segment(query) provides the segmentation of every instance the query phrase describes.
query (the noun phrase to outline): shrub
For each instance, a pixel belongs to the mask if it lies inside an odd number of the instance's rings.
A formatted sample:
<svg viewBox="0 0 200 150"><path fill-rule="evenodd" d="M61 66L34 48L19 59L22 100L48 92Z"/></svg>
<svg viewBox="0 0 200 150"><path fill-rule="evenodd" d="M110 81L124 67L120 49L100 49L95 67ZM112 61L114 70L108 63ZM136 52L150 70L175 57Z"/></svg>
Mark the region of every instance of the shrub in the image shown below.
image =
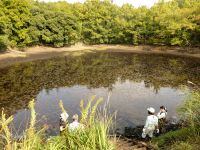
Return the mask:
<svg viewBox="0 0 200 150"><path fill-rule="evenodd" d="M2 52L6 50L8 45L8 40L6 36L0 36L0 52Z"/></svg>

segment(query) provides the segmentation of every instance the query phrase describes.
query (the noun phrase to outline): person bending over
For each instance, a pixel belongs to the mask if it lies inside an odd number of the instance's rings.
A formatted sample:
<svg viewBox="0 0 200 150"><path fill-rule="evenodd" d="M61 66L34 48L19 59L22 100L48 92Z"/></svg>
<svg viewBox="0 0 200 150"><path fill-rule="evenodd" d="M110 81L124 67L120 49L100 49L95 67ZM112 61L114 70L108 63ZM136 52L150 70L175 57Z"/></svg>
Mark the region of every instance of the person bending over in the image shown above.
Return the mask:
<svg viewBox="0 0 200 150"><path fill-rule="evenodd" d="M67 122L67 120L69 116L66 112L64 112L60 114L60 133L62 133L66 128L68 120Z"/></svg>
<svg viewBox="0 0 200 150"><path fill-rule="evenodd" d="M167 110L166 107L162 106L160 106L160 110L157 115L158 118L158 122L160 133L164 132L164 127L167 122L166 118L167 114Z"/></svg>
<svg viewBox="0 0 200 150"><path fill-rule="evenodd" d="M146 138L147 134L151 139L153 136L153 134L156 129L157 133L159 133L158 124L158 117L154 115L155 113L155 109L151 107L149 108L147 108L148 114L145 124L145 125L143 129L142 138Z"/></svg>

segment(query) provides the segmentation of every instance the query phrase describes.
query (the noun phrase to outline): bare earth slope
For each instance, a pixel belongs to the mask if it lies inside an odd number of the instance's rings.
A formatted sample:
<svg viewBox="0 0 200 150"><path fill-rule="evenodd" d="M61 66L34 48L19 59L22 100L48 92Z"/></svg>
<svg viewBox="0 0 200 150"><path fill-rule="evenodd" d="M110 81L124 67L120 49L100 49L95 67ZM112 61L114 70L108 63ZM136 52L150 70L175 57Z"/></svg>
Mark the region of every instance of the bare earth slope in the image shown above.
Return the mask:
<svg viewBox="0 0 200 150"><path fill-rule="evenodd" d="M46 59L59 56L63 56L68 55L74 53L72 54L78 55L86 52L99 51L120 52L144 53L161 54L174 55L186 57L191 57L200 58L200 48L182 48L176 47L156 46L137 46L117 45L85 45L79 44L73 46L60 48L56 48L39 46L27 48L20 51L15 49L9 50L3 53L0 53L0 67L2 67L10 65L19 62L23 62L41 59Z"/></svg>

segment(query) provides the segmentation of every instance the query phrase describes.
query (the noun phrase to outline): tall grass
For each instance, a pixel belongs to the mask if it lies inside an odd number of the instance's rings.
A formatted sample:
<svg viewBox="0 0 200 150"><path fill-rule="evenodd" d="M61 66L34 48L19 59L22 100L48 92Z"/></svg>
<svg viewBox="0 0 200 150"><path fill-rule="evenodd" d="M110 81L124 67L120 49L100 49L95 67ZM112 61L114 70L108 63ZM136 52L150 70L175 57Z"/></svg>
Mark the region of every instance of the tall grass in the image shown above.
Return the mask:
<svg viewBox="0 0 200 150"><path fill-rule="evenodd" d="M188 95L188 96L182 105L177 109L179 113L182 118L188 125L194 129L197 127L200 127L200 92L196 91L193 91L192 93Z"/></svg>
<svg viewBox="0 0 200 150"><path fill-rule="evenodd" d="M6 118L6 117L3 111L1 116L0 123L0 149L13 150L63 150L61 149L68 150L110 150L114 149L114 145L108 137L108 131L112 124L112 116L103 116L99 113L97 113L97 108L102 101L102 98L96 99L96 97L92 95L85 107L83 100L80 102L81 110L81 122L84 127L76 130L70 133L67 129L62 135L58 136L51 137L46 139L44 135L45 127L38 131L35 129L36 119L36 113L34 107L34 99L29 104L29 108L31 112L31 118L30 122L29 127L25 132L23 138L16 140L13 139L8 125L13 121L13 117ZM67 112L64 108L61 100L59 104L63 112Z"/></svg>
<svg viewBox="0 0 200 150"><path fill-rule="evenodd" d="M6 149L10 150L11 149L12 149L11 139L11 135L10 131L8 127L8 125L12 122L13 118L12 116L6 119L6 115L4 114L4 110L3 110L1 115L0 124L0 132L1 136L0 139L1 137L1 142L0 144L4 145ZM2 147L1 145L0 148Z"/></svg>
<svg viewBox="0 0 200 150"><path fill-rule="evenodd" d="M84 106L84 102L85 101L81 100L80 105L82 114L81 116L81 120L80 122L85 126L84 129L80 129L75 131L76 132L70 132L66 131L66 134L62 135L65 137L66 147L68 149L77 150L81 149L82 150L109 150L114 149L113 145L110 142L107 136L110 127L112 123L112 117L104 116L99 115L101 114L96 114L97 110L97 106L104 100L102 98L96 99L96 101L92 106L92 104L95 100L95 96L92 96L89 100L86 106Z"/></svg>

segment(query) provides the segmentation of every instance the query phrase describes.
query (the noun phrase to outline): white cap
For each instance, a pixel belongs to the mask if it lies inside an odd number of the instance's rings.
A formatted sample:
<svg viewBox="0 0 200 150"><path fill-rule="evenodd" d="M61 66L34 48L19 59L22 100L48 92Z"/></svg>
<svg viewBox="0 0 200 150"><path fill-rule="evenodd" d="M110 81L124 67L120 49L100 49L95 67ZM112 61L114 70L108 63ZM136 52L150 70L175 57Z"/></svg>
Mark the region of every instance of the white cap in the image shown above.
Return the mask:
<svg viewBox="0 0 200 150"><path fill-rule="evenodd" d="M64 112L60 114L60 119L64 122L66 122L69 116L66 112Z"/></svg>
<svg viewBox="0 0 200 150"><path fill-rule="evenodd" d="M148 111L152 113L155 113L155 109L151 107L147 108L147 112Z"/></svg>

